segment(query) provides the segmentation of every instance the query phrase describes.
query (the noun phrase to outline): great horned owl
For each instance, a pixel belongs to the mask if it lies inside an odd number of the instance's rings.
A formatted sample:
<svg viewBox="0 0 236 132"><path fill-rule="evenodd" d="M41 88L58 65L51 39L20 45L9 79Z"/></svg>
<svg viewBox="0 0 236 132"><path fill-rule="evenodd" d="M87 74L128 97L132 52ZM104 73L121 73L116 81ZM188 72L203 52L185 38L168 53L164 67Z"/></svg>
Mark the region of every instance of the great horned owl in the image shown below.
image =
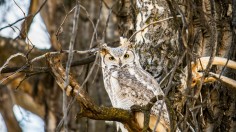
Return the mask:
<svg viewBox="0 0 236 132"><path fill-rule="evenodd" d="M120 38L120 46L115 48L110 47L104 44L100 53L101 57L102 68L105 88L107 92L112 103L113 107L121 108L129 110L131 106L135 105L139 105L141 106L145 105L149 102L152 97L159 95L164 95L164 94L158 83L156 81L149 73L143 70L139 62L139 56L135 52L132 44L128 40L124 38ZM161 115L156 131L161 132L170 131L170 123L169 116L165 102L162 100L158 100L152 108L151 111L149 128L154 129L155 124L158 119L158 116ZM139 125L143 128L143 123L144 117L142 112L136 112L135 116ZM117 125L123 132L127 131L121 123L117 123Z"/></svg>

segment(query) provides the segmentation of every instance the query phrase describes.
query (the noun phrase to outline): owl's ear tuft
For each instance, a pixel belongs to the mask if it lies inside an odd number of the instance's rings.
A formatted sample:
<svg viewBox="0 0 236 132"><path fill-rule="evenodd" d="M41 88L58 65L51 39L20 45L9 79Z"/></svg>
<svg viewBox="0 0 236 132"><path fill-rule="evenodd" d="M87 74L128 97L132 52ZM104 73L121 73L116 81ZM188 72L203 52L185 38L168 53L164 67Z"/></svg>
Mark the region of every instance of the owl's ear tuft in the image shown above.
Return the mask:
<svg viewBox="0 0 236 132"><path fill-rule="evenodd" d="M107 44L103 44L101 47L100 52L100 54L104 55L108 53L108 51L107 47L108 49Z"/></svg>
<svg viewBox="0 0 236 132"><path fill-rule="evenodd" d="M130 49L134 48L134 44L131 42L126 38L120 37L120 43L122 47L128 47Z"/></svg>
<svg viewBox="0 0 236 132"><path fill-rule="evenodd" d="M100 54L104 55L108 53L107 49L101 49L100 52Z"/></svg>
<svg viewBox="0 0 236 132"><path fill-rule="evenodd" d="M122 46L126 45L128 41L127 38L120 37L120 43Z"/></svg>
<svg viewBox="0 0 236 132"><path fill-rule="evenodd" d="M134 44L130 42L128 46L129 49L133 49L135 45Z"/></svg>

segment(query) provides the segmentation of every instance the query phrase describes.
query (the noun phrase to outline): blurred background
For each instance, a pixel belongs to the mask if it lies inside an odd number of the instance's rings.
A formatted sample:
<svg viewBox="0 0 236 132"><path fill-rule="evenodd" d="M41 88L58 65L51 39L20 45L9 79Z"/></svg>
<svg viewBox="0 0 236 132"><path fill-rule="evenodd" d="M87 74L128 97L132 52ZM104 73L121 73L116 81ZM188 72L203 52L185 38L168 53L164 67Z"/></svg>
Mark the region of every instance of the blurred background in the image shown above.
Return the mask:
<svg viewBox="0 0 236 132"><path fill-rule="evenodd" d="M236 61L236 1L224 0L211 1L207 0L195 0L191 1L187 0L115 0L79 0L80 6L77 35L74 49L82 51L97 47L101 40L111 45L115 45L120 36L129 37L137 30L149 25L142 33L141 37L131 40L136 42L137 50L140 56L140 62L144 69L153 75L167 94L169 109L173 116L173 121L177 123L180 129L186 131L236 131L236 92L234 87L219 81L211 83L194 82L195 86L191 87L194 76L191 67L200 57L209 56L217 56L227 58ZM63 98L62 91L48 71L43 70L47 65L45 59L29 64L28 60L49 52L64 50L68 49L72 34L74 15L74 8L76 5L76 0L0 0L0 98L0 131L7 131L12 132L27 131L31 132L54 131L61 128L60 123L63 116L62 106ZM95 60L94 54L74 54L73 61L77 64L70 69L73 76L80 84L84 84L83 88L98 106L112 106L103 85L103 80L99 60ZM115 123L106 121L93 120L86 118L77 118L77 114L80 110L79 104L74 102L68 112L68 131L94 132L98 131L105 132L111 132L116 131ZM214 66L208 71L228 77L235 80L236 76L236 70L225 67ZM67 55L62 63L67 63ZM66 101L70 102L72 98L68 97ZM197 92L199 96L196 99L195 95ZM9 58L13 58L5 65Z"/></svg>

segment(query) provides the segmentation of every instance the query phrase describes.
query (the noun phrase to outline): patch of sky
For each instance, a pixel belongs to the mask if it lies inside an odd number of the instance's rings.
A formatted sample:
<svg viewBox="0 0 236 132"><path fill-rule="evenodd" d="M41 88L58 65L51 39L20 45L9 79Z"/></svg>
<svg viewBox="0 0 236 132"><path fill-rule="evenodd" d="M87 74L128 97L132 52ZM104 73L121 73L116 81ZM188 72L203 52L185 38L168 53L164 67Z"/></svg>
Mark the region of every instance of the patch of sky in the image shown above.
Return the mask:
<svg viewBox="0 0 236 132"><path fill-rule="evenodd" d="M17 21L18 20L27 16L28 11L27 10L30 4L30 0L16 0L14 1L18 4L16 5L13 0L9 0L4 2L5 3L0 5L0 28L4 27L8 25ZM26 110L25 110L19 106L15 105L13 108L14 113L23 131L24 132L44 132L44 123L42 119L36 115ZM40 14L37 14L34 19L31 25L28 35L29 40L38 48L42 49L46 49L50 48L50 38L48 33L46 29L46 27ZM21 26L23 19L12 26L4 29L0 31L0 36L11 38L15 39L19 34ZM5 123L1 114L0 115L0 132L7 132L7 129ZM30 42L28 41L26 40L26 42Z"/></svg>
<svg viewBox="0 0 236 132"><path fill-rule="evenodd" d="M22 127L23 132L33 132L31 131L38 132L44 132L44 123L42 119L36 115L20 107L21 106L14 105L13 110L17 120L19 122L21 129Z"/></svg>
<svg viewBox="0 0 236 132"><path fill-rule="evenodd" d="M7 132L6 124L5 123L1 114L0 115L0 132Z"/></svg>
<svg viewBox="0 0 236 132"><path fill-rule="evenodd" d="M7 26L17 21L18 20L27 16L28 10L30 4L30 0L23 0L25 1L20 0L16 0L14 1L18 4L16 5L13 0L8 0L10 1L6 1L3 5L0 6L0 28ZM37 14L34 19L32 23L28 34L28 38L32 44L41 49L46 49L50 48L50 40L49 35L46 29L46 27L40 14ZM12 26L4 29L2 30L0 30L0 36L6 37L9 38L15 38L20 35L19 34L21 27L21 25L24 20L21 20ZM27 39L26 42L29 42Z"/></svg>

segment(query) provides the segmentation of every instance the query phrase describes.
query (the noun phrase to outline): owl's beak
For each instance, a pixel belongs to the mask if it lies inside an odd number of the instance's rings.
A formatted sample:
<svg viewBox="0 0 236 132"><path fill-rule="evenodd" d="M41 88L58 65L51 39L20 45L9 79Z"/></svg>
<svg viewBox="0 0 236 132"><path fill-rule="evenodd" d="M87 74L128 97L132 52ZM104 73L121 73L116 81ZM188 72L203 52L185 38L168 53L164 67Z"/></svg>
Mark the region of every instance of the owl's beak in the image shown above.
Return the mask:
<svg viewBox="0 0 236 132"><path fill-rule="evenodd" d="M121 68L122 64L120 58L119 61L119 65Z"/></svg>

